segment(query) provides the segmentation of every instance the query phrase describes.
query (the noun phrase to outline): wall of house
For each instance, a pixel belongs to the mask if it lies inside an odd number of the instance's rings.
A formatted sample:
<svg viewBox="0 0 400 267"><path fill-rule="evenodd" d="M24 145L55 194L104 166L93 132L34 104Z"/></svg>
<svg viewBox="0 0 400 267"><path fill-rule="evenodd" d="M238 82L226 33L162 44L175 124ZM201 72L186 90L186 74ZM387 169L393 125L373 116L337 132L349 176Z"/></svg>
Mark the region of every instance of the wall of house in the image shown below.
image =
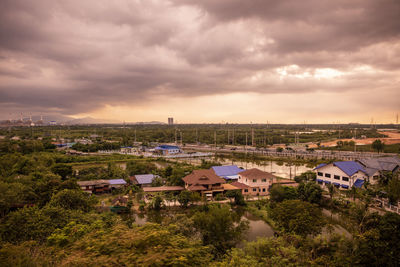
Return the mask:
<svg viewBox="0 0 400 267"><path fill-rule="evenodd" d="M259 178L254 180L253 182L253 178L248 177L240 175L239 176L238 182L245 184L252 187L248 189L248 192L241 192L247 195L255 195L253 196L260 195L268 195L269 193L269 189L272 184L272 180L267 178ZM262 180L266 179L265 180L265 181Z"/></svg>
<svg viewBox="0 0 400 267"><path fill-rule="evenodd" d="M341 185L347 185L349 188L353 186L354 182L358 179L368 180L368 176L364 173L360 171L359 171L351 176L349 176L339 168L333 165L333 164L329 164L316 170L315 171L317 175L317 177L316 178L321 180L330 182L331 183L338 183ZM346 181L342 178L345 177L350 178ZM321 186L326 186L326 184L322 182ZM330 177L326 177L328 176L325 174L330 174ZM342 187L341 187L341 189L347 189ZM339 179L336 179L338 175ZM320 175L322 172L322 176Z"/></svg>

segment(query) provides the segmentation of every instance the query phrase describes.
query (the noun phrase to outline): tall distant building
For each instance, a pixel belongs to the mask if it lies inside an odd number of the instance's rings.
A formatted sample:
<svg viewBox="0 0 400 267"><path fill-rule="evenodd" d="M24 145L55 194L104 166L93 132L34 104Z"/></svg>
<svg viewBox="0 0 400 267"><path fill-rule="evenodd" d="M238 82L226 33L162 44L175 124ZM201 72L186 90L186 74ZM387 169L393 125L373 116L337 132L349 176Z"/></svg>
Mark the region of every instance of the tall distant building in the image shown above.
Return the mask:
<svg viewBox="0 0 400 267"><path fill-rule="evenodd" d="M174 124L172 116L171 118L168 118L168 125L173 125Z"/></svg>

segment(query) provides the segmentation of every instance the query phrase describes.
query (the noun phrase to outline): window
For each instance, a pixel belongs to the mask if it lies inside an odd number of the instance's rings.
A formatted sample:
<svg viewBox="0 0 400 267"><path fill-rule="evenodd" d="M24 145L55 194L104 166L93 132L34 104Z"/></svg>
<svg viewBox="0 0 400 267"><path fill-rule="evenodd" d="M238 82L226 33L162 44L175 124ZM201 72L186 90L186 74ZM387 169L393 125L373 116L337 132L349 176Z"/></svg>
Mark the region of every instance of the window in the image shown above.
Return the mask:
<svg viewBox="0 0 400 267"><path fill-rule="evenodd" d="M266 179L262 179L262 182L266 182Z"/></svg>
<svg viewBox="0 0 400 267"><path fill-rule="evenodd" d="M336 175L334 175L334 179L339 180L340 180L340 176Z"/></svg>
<svg viewBox="0 0 400 267"><path fill-rule="evenodd" d="M342 177L342 180L345 181L349 181L349 178L347 177Z"/></svg>
<svg viewBox="0 0 400 267"><path fill-rule="evenodd" d="M244 189L244 192L248 192L248 189Z"/></svg>
<svg viewBox="0 0 400 267"><path fill-rule="evenodd" d="M253 192L256 192L258 190L255 188L253 188Z"/></svg>
<svg viewBox="0 0 400 267"><path fill-rule="evenodd" d="M253 179L253 183L256 183L257 180L255 179Z"/></svg>
<svg viewBox="0 0 400 267"><path fill-rule="evenodd" d="M317 176L323 176L323 173L321 172L316 173L319 175Z"/></svg>
<svg viewBox="0 0 400 267"><path fill-rule="evenodd" d="M373 180L378 180L379 176L378 175L374 175L376 176L373 176Z"/></svg>
<svg viewBox="0 0 400 267"><path fill-rule="evenodd" d="M266 189L264 188L263 187L262 192L266 192Z"/></svg>
<svg viewBox="0 0 400 267"><path fill-rule="evenodd" d="M331 174L327 173L325 173L325 177L330 178L331 176Z"/></svg>

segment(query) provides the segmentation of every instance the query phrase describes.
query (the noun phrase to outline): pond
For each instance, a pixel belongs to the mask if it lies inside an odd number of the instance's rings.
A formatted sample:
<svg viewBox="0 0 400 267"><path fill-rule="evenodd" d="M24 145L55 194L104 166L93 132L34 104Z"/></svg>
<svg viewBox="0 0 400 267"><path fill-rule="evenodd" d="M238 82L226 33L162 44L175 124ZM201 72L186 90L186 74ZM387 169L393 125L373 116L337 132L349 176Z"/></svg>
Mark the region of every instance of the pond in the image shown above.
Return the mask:
<svg viewBox="0 0 400 267"><path fill-rule="evenodd" d="M272 227L259 218L250 213L245 211L241 217L243 219L249 221L249 229L245 237L245 241L254 241L261 237L272 237L274 234ZM144 225L147 221L158 222L161 218L162 215L159 213L152 213L149 218L147 214L135 214L135 223L140 226Z"/></svg>
<svg viewBox="0 0 400 267"><path fill-rule="evenodd" d="M241 219L249 221L249 228L246 234L245 233L244 241L255 241L259 238L266 238L274 236L274 231L271 226L264 221L260 218L254 215L247 211L236 211L241 214ZM150 214L135 214L135 223L140 226L144 225L148 221L160 223L162 219L162 214L158 212L153 212ZM324 227L321 234L324 237L328 237L332 233L343 235L347 238L352 238L352 236L346 229L341 226L336 224L330 229ZM323 209L323 214L330 217L330 213L327 209ZM243 245L243 243L239 243L239 247Z"/></svg>
<svg viewBox="0 0 400 267"><path fill-rule="evenodd" d="M274 236L274 232L271 226L265 222L261 219L248 212L245 212L241 218L249 221L249 229L246 235L245 240L248 241L256 241L258 237L259 238L264 237L270 237Z"/></svg>

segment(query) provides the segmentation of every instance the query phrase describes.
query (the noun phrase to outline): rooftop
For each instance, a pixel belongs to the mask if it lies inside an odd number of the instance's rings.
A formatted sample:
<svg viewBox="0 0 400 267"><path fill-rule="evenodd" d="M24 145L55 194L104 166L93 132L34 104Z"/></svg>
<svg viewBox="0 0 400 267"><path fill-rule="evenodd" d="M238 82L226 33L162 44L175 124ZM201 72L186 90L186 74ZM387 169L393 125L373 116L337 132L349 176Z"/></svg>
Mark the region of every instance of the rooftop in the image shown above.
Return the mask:
<svg viewBox="0 0 400 267"><path fill-rule="evenodd" d="M183 179L185 183L190 184L200 184L198 185L205 184L210 184L225 183L225 180L216 175L214 171L210 169L206 170L195 170L190 174L184 177Z"/></svg>
<svg viewBox="0 0 400 267"><path fill-rule="evenodd" d="M239 173L244 171L244 170L235 165L230 165L226 166L215 166L211 167L215 174L226 179L238 179L234 177Z"/></svg>
<svg viewBox="0 0 400 267"><path fill-rule="evenodd" d="M262 171L256 168L251 168L253 169L246 170L240 173L241 176L243 176L247 177L251 179L263 178L267 178L272 179L276 177L272 174L271 173Z"/></svg>
<svg viewBox="0 0 400 267"><path fill-rule="evenodd" d="M158 146L154 149L162 149L160 150L169 149L181 149L177 146L167 145L161 145L159 146Z"/></svg>
<svg viewBox="0 0 400 267"><path fill-rule="evenodd" d="M333 165L338 167L339 168L348 175L351 176L359 171L366 173L365 169L363 167L360 163L353 161L340 161L338 162L334 162Z"/></svg>
<svg viewBox="0 0 400 267"><path fill-rule="evenodd" d="M122 185L126 184L126 181L123 179L112 179L110 180L106 180L110 183L108 184L115 185Z"/></svg>
<svg viewBox="0 0 400 267"><path fill-rule="evenodd" d="M138 183L139 184L151 184L154 178L158 177L152 174L142 174L140 175L134 175L134 177Z"/></svg>

